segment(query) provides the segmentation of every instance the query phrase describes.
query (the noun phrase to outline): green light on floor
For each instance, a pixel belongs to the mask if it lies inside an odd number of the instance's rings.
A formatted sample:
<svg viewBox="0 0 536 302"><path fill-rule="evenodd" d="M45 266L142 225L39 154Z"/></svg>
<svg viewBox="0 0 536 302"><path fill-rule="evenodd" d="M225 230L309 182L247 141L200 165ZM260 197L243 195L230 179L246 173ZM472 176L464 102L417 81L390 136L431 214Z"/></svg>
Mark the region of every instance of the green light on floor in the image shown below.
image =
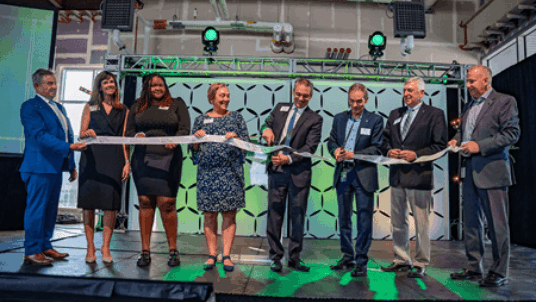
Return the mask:
<svg viewBox="0 0 536 302"><path fill-rule="evenodd" d="M279 274L271 271L269 266L257 266L250 276L250 283L253 280L257 280L257 282L266 283L266 285L258 292L254 295L264 296L293 297L298 290L307 284L316 282L325 278L333 273L329 266L320 264L316 265L313 264L309 273L298 272L293 270L283 276ZM269 281L267 282L263 281L263 279Z"/></svg>
<svg viewBox="0 0 536 302"><path fill-rule="evenodd" d="M497 296L494 295L488 290L479 286L477 282L470 281L466 281L454 280L450 279L450 275L451 271L427 267L426 271L428 276L432 277L444 286L450 291L458 296L462 299L467 300L490 300L497 299Z"/></svg>
<svg viewBox="0 0 536 302"><path fill-rule="evenodd" d="M420 287L423 290L427 290L427 286L426 285L421 279L417 279L417 283Z"/></svg>
<svg viewBox="0 0 536 302"><path fill-rule="evenodd" d="M351 274L351 272L347 272L349 273L345 273L341 279L339 283L341 285L348 285L352 279Z"/></svg>
<svg viewBox="0 0 536 302"><path fill-rule="evenodd" d="M381 271L380 267L389 265L389 262L375 261L369 261L368 264L367 276L369 283L369 291L375 292L373 299L376 300L398 300L398 294L399 292L395 282L396 273L389 273Z"/></svg>

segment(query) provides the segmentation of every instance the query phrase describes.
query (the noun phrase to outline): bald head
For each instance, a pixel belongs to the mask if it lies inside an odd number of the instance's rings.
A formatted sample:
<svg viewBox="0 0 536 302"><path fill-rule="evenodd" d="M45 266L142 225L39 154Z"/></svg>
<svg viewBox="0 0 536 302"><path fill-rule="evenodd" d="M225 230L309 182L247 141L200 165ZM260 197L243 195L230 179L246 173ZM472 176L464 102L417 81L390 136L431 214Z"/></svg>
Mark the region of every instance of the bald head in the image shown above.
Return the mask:
<svg viewBox="0 0 536 302"><path fill-rule="evenodd" d="M491 89L492 72L487 66L479 65L471 67L467 73L467 82L466 86L468 90L472 97L477 98L481 97L487 90Z"/></svg>

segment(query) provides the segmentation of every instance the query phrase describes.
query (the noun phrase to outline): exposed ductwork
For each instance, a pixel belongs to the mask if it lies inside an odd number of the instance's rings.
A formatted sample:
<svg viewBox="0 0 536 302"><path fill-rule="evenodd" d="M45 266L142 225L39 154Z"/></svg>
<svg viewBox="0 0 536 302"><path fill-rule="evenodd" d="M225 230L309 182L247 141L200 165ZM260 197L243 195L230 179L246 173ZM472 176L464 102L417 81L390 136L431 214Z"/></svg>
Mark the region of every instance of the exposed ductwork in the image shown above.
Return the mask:
<svg viewBox="0 0 536 302"><path fill-rule="evenodd" d="M247 21L221 21L177 20L155 20L153 28L156 30L173 29L193 29L202 30L209 26L219 29L249 30L263 32L273 32L273 39L271 45L272 51L275 53L279 53L283 51L286 53L292 53L294 50L293 26L288 23L265 22ZM147 31L146 29L146 37L145 40L148 41ZM145 50L143 54L147 54ZM146 22L146 28L148 24Z"/></svg>

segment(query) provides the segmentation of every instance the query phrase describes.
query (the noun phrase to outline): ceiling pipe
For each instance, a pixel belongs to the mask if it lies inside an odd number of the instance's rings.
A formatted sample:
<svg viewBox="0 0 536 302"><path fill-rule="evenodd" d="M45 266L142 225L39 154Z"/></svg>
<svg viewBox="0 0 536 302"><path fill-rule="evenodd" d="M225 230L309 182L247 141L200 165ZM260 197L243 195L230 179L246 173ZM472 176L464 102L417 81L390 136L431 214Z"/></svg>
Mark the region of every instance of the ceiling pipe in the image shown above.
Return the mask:
<svg viewBox="0 0 536 302"><path fill-rule="evenodd" d="M228 20L230 18L228 9L226 3L226 1L224 0L219 0L220 6L222 9L225 19Z"/></svg>
<svg viewBox="0 0 536 302"><path fill-rule="evenodd" d="M216 21L220 21L221 19L220 13L218 7L216 0L209 0L213 7L214 11L216 15Z"/></svg>
<svg viewBox="0 0 536 302"><path fill-rule="evenodd" d="M118 29L114 29L113 32L113 41L116 46L118 46L120 51L124 51L127 55L132 55L133 53L130 49L126 47L124 42L121 39L119 35L120 31Z"/></svg>
<svg viewBox="0 0 536 302"><path fill-rule="evenodd" d="M140 14L137 14L137 16L144 24L144 43L143 54L146 55L148 54L149 48L149 42L152 29L151 22L146 21Z"/></svg>
<svg viewBox="0 0 536 302"><path fill-rule="evenodd" d="M53 0L49 0L49 2L55 6L57 8L62 9L62 7L57 1Z"/></svg>
<svg viewBox="0 0 536 302"><path fill-rule="evenodd" d="M425 11L429 11L431 8L438 0L424 0Z"/></svg>

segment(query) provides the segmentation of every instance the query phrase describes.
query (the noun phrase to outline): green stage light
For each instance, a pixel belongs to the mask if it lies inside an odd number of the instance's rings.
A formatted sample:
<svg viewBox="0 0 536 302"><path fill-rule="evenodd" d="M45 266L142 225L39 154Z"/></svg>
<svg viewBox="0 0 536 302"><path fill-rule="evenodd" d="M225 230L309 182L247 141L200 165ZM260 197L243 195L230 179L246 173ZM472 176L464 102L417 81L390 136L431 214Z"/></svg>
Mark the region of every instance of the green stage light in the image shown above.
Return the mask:
<svg viewBox="0 0 536 302"><path fill-rule="evenodd" d="M204 51L206 55L215 55L218 49L217 45L219 44L219 32L213 27L206 27L202 34L202 41L204 45Z"/></svg>
<svg viewBox="0 0 536 302"><path fill-rule="evenodd" d="M383 50L385 50L386 46L386 36L381 33L380 31L376 31L371 35L369 37L368 43L369 53L373 58L374 60L378 58L379 57L383 56Z"/></svg>
<svg viewBox="0 0 536 302"><path fill-rule="evenodd" d="M205 31L204 36L207 41L212 41L216 40L217 36L217 34L216 30L212 28L209 28Z"/></svg>
<svg viewBox="0 0 536 302"><path fill-rule="evenodd" d="M372 38L372 44L375 46L381 46L385 40L383 36L379 34L374 34Z"/></svg>

